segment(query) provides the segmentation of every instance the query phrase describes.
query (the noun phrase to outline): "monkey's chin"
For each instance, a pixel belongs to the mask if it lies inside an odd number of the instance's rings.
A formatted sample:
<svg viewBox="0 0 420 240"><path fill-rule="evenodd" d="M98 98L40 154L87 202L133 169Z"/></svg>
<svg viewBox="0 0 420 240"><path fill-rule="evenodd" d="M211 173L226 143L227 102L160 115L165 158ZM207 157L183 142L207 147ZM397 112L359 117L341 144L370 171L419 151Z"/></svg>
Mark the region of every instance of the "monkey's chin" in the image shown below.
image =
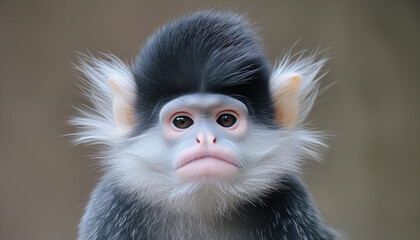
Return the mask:
<svg viewBox="0 0 420 240"><path fill-rule="evenodd" d="M197 159L181 167L176 170L176 175L182 179L189 181L197 179L204 177L213 177L218 178L227 179L231 178L239 172L239 168L231 163L226 161L210 157L205 158Z"/></svg>

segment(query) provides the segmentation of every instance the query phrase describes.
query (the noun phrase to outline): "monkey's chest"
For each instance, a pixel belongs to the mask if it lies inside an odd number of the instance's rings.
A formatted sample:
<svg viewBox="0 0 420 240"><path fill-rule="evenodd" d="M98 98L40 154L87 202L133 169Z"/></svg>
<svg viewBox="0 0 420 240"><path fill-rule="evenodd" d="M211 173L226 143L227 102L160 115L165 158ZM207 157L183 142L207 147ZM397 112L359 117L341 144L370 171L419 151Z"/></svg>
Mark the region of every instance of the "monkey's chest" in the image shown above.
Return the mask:
<svg viewBox="0 0 420 240"><path fill-rule="evenodd" d="M224 225L221 221L216 223L211 223L207 224L201 223L190 223L190 225L180 225L174 224L174 228L170 229L170 239L174 239L195 240L199 239L206 240L213 240L217 239L224 240L234 240L245 239L244 234L245 229L243 229L241 225L234 226L230 224Z"/></svg>

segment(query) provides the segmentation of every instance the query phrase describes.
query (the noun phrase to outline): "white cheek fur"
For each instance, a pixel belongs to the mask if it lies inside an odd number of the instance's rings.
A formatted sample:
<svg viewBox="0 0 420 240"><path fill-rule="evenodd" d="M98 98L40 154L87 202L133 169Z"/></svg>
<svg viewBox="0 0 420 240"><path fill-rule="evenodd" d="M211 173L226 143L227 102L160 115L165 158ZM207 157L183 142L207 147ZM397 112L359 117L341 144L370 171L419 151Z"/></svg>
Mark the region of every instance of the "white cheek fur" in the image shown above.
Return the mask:
<svg viewBox="0 0 420 240"><path fill-rule="evenodd" d="M275 130L252 126L246 137L239 142L234 149L244 167L233 180L222 180L206 178L195 181L186 182L176 176L173 161L175 157L173 146L169 146L160 135L158 127L151 129L140 136L122 141L106 162L108 171L114 175L122 190L134 193L144 200L166 207L168 211L179 211L183 210L193 213L212 211L222 212L236 206L241 202L257 198L274 187L278 187L277 183L282 175L291 171L295 172L299 171L302 161L306 158L319 158L319 153L312 150L324 146L320 138L309 131L303 130Z"/></svg>

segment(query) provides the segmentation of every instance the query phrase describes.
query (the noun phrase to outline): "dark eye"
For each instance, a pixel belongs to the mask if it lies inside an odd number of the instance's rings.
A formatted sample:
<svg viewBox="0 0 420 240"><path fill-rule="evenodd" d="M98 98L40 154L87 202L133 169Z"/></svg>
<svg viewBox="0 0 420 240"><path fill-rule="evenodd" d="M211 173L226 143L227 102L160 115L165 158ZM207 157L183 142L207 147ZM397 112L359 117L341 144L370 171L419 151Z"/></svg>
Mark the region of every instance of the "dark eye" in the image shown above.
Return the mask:
<svg viewBox="0 0 420 240"><path fill-rule="evenodd" d="M230 127L234 125L237 121L237 119L234 115L230 114L222 114L217 118L216 122L223 127Z"/></svg>
<svg viewBox="0 0 420 240"><path fill-rule="evenodd" d="M180 129L184 129L188 128L194 124L194 122L190 117L186 116L177 116L173 121L173 125L176 127Z"/></svg>

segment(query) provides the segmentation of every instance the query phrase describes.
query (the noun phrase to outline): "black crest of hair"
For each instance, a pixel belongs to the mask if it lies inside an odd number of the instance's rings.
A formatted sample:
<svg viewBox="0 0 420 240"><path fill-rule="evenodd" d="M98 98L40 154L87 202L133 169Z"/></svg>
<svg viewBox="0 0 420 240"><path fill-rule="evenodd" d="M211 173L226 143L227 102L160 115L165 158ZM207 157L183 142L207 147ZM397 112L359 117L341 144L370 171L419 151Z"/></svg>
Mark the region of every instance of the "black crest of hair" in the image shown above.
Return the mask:
<svg viewBox="0 0 420 240"><path fill-rule="evenodd" d="M227 95L238 99L246 104L253 118L264 124L273 125L274 112L268 86L271 69L267 63L258 38L248 22L242 16L231 13L224 13L209 11L202 11L193 13L170 23L158 30L147 42L137 58L133 69L137 90L136 112L142 129L146 129L148 125L156 122L158 110L167 102L182 95L194 93L217 93Z"/></svg>

